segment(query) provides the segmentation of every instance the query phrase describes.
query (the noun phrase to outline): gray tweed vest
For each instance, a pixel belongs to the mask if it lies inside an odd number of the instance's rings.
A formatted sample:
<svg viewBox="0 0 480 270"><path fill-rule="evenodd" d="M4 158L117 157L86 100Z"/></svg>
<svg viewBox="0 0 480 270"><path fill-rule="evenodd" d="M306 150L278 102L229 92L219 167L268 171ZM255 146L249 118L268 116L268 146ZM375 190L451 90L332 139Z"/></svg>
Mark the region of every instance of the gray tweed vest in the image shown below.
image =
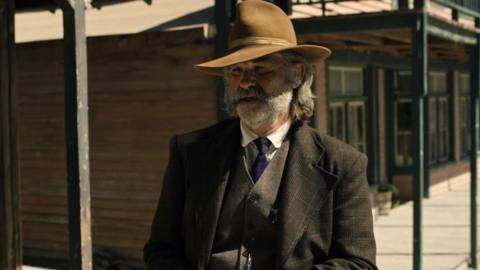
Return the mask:
<svg viewBox="0 0 480 270"><path fill-rule="evenodd" d="M274 207L275 202L283 174L283 170L289 147L288 138L277 151L255 185L249 173L249 169L245 161L245 152L240 150L230 177L218 223L212 250L211 259L208 270L244 269L249 252L251 257L251 269L273 269L275 261L275 252L278 238L277 211Z"/></svg>

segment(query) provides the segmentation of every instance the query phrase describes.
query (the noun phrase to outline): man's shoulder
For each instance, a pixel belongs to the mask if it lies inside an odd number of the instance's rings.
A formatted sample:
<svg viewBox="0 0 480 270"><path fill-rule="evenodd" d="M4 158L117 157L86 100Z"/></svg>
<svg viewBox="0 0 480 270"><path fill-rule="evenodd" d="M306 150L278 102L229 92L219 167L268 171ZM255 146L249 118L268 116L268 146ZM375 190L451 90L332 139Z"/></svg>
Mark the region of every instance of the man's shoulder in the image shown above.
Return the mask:
<svg viewBox="0 0 480 270"><path fill-rule="evenodd" d="M338 173L338 169L343 170L350 165L354 164L358 159L363 159L366 163L366 155L359 151L359 150L343 141L342 141L323 132L308 126L304 126L302 129L310 135L313 139L318 147L322 148L323 152L323 163L326 168L331 172Z"/></svg>
<svg viewBox="0 0 480 270"><path fill-rule="evenodd" d="M304 128L314 139L316 141L324 148L325 153L329 154L333 154L341 152L347 152L351 153L355 155L361 154L361 152L357 149L351 145L339 139L329 135L324 132L306 125Z"/></svg>
<svg viewBox="0 0 480 270"><path fill-rule="evenodd" d="M313 138L314 144L322 150L320 152L321 158L318 164L320 166L325 170L339 177L343 177L346 173L355 169L359 166L362 168L367 164L367 156L354 147L336 138L326 134L326 133L313 128L304 126L302 129L304 140L307 138ZM312 147L312 142L304 145ZM312 150L306 150L304 146L303 150L312 153Z"/></svg>
<svg viewBox="0 0 480 270"><path fill-rule="evenodd" d="M237 129L239 129L239 122L238 118L230 118L210 126L185 133L176 136L178 140L182 144L188 144L199 141L212 139L213 141L217 137L224 135L225 136Z"/></svg>

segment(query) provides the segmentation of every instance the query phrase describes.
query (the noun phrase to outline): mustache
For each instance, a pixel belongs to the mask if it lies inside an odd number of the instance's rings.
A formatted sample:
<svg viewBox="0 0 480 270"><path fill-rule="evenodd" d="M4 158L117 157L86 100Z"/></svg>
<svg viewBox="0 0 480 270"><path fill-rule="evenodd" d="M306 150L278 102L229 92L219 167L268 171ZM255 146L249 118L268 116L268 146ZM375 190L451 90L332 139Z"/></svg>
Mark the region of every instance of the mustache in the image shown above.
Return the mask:
<svg viewBox="0 0 480 270"><path fill-rule="evenodd" d="M238 103L242 101L242 100L251 99L257 99L261 101L267 101L271 96L267 94L265 90L259 86L257 85L247 89L243 89L231 96L231 101L234 103Z"/></svg>

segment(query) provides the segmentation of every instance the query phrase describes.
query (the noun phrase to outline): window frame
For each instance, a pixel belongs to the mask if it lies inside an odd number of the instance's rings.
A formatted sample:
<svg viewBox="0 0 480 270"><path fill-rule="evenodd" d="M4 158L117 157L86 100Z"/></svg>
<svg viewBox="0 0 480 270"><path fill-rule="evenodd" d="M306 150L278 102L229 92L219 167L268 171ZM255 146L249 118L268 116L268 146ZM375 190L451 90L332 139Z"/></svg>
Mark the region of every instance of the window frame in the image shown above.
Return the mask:
<svg viewBox="0 0 480 270"><path fill-rule="evenodd" d="M335 65L329 65L326 70L327 70L328 85L327 90L328 102L328 111L329 115L328 124L328 133L333 136L355 147L355 145L361 145L363 149L358 149L364 153L367 153L368 142L367 135L367 106L368 98L366 94L365 86L364 69L361 67ZM362 126L363 126L361 142L356 142L352 145L350 131L352 123L352 118L349 114L352 107L359 107L359 106L363 108L363 113ZM360 75L360 86L362 89L358 92L362 95L353 95L346 92L345 87L345 81L346 79L345 72L358 72ZM336 134L332 134L332 118L331 109L341 107L342 107L343 113L343 138L338 138ZM341 93L333 94L330 85L331 71L340 71L340 81ZM335 123L336 132L338 128Z"/></svg>
<svg viewBox="0 0 480 270"><path fill-rule="evenodd" d="M460 137L460 154L462 158L469 156L471 149L470 120L470 93L471 89L470 82L470 73L459 73L458 79L459 79L458 87L460 112L459 111ZM465 90L464 90L462 82L463 78L467 84Z"/></svg>
<svg viewBox="0 0 480 270"><path fill-rule="evenodd" d="M428 139L429 143L428 148L428 157L431 165L439 165L450 161L452 158L453 147L451 139L451 128L452 121L450 111L451 88L448 82L448 73L445 71L430 71L428 75L429 83L429 89L427 98L426 113L428 113ZM398 157L400 149L404 149L409 146L400 147L398 127L398 103L411 102L412 98L412 93L411 88L400 89L400 85L409 85L408 81L410 81L412 72L409 70L394 70L392 76L393 81L391 85L392 86L393 124L393 137L394 143L393 156L393 166L396 168L406 168L411 167L413 163L408 156L402 155L403 159L407 159L407 162L400 162ZM406 75L411 76L405 84L401 84L399 80L400 76ZM435 90L440 87L437 87L438 77L443 80L444 86L441 91ZM410 148L413 147L411 139L410 141ZM413 130L410 129L411 136L413 136ZM442 110L442 120L439 111ZM440 146L443 140L444 145ZM439 122L443 120L442 124Z"/></svg>

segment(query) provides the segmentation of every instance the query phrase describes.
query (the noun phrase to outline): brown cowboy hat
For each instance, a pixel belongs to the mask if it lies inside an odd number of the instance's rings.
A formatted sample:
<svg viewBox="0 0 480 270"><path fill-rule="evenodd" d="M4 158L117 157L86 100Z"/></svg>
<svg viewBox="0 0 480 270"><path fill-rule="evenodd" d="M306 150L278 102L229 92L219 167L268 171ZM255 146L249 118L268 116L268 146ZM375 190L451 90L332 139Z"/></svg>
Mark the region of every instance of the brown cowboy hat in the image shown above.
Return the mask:
<svg viewBox="0 0 480 270"><path fill-rule="evenodd" d="M314 62L323 60L329 56L331 52L328 48L322 46L312 45L297 45L296 37L292 22L286 14L276 5L263 0L245 0L238 4L236 18L230 33L228 54L224 56L210 61L195 65L196 69L215 75L222 75L223 68L235 64L261 57L273 53L289 50L294 51L308 59L309 61Z"/></svg>

